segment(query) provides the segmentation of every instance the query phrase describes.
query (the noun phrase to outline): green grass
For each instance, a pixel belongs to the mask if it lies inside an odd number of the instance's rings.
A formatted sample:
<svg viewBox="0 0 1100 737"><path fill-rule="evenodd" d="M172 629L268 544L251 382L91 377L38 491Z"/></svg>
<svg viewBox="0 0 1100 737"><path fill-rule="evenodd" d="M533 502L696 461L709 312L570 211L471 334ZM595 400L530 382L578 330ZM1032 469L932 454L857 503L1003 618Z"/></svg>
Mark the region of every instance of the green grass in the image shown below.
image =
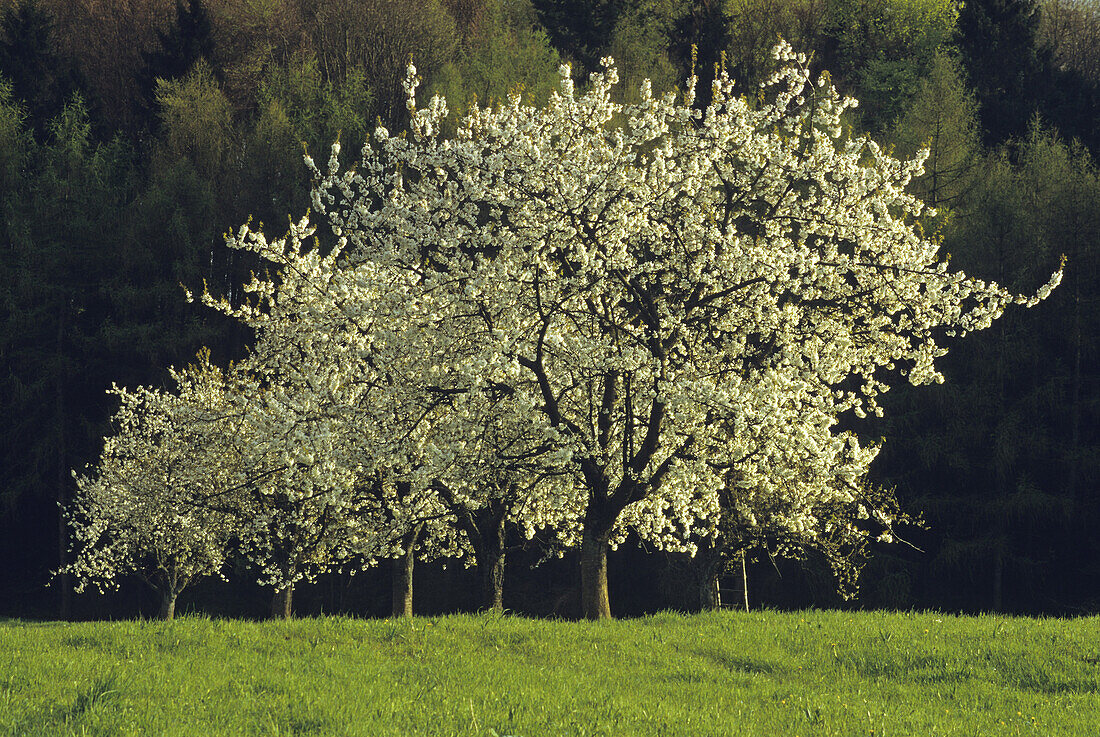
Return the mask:
<svg viewBox="0 0 1100 737"><path fill-rule="evenodd" d="M263 623L186 618L174 622L58 623L0 622L0 735L493 735L784 736L851 735L974 736L1027 735L1093 737L1100 734L1100 618L1069 620L846 612L758 613L684 616L672 614L604 623L538 621L514 617L461 616L405 621L332 618Z"/></svg>

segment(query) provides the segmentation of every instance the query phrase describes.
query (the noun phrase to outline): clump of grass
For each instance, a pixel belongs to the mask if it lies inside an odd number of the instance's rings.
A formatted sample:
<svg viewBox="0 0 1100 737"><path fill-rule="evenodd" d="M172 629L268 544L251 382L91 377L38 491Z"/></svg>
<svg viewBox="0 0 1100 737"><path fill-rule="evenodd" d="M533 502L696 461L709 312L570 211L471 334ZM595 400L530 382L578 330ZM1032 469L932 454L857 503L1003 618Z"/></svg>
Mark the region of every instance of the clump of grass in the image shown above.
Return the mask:
<svg viewBox="0 0 1100 737"><path fill-rule="evenodd" d="M820 611L725 613L690 616L668 613L641 619L597 623L540 621L511 616L464 616L370 621L330 618L261 623L188 618L169 623L129 622L76 624L0 622L0 731L0 735L108 734L203 735L273 734L494 736L591 735L867 736L874 734L985 736L1093 734L1100 709L1100 650L1094 635L1100 619L1060 620Z"/></svg>
<svg viewBox="0 0 1100 737"><path fill-rule="evenodd" d="M78 692L74 702L69 710L66 721L79 719L89 712L113 700L117 700L119 692L117 685L117 676L113 673L103 677L94 678L89 685Z"/></svg>

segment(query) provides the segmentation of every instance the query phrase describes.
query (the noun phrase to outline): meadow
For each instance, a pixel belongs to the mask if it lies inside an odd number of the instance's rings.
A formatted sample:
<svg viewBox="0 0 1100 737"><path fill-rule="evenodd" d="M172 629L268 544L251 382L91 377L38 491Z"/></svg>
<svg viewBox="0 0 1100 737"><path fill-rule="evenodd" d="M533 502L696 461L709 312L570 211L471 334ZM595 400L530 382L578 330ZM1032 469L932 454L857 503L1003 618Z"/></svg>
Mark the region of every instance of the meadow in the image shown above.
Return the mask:
<svg viewBox="0 0 1100 737"><path fill-rule="evenodd" d="M1100 618L1046 619L953 616L931 613L765 612L688 615L665 613L639 619L602 622L541 621L512 616L470 615L392 620L328 618L257 622L184 617L172 622L136 621L79 623L0 621L0 735L478 735L482 737L736 735L740 737L1026 735L1091 737L1100 734Z"/></svg>

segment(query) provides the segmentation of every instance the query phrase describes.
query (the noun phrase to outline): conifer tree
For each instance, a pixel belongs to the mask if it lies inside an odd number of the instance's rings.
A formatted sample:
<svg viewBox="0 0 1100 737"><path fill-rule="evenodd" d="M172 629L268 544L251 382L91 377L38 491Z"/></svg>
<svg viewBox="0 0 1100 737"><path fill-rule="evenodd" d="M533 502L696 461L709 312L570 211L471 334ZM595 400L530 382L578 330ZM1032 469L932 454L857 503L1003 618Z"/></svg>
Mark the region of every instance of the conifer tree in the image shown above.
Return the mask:
<svg viewBox="0 0 1100 737"><path fill-rule="evenodd" d="M157 32L157 48L141 54L143 65L138 74L137 83L140 89L139 112L147 129L155 130L159 120L156 107L159 82L171 82L185 77L201 59L217 76L214 41L209 15L201 0L175 0L175 21L167 30Z"/></svg>
<svg viewBox="0 0 1100 737"><path fill-rule="evenodd" d="M890 423L879 478L897 486L903 503L926 512L930 566L924 575L930 603L948 608L1051 611L1095 596L1084 589L1086 581L1097 582L1097 569L1082 549L1095 549L1096 505L1082 484L1096 473L1096 401L1086 389L1096 372L1096 301L1089 296L1098 277L1096 248L1100 242L1100 179L1086 152L1067 146L1049 131L1034 126L1010 158L1004 150L983 157L977 164L982 174L955 204L956 217L944 228L945 246L960 266L1017 286L1036 278L1044 260L1056 252L1067 255L1066 282L1051 299L1034 312L1007 315L991 330L954 349L944 362L947 383L923 393L899 392Z"/></svg>
<svg viewBox="0 0 1100 737"><path fill-rule="evenodd" d="M54 18L35 0L20 0L0 11L0 77L6 78L11 85L13 97L25 106L28 123L42 141L46 138L50 121L60 113L72 94L82 88L78 73L71 62L59 55L54 36Z"/></svg>
<svg viewBox="0 0 1100 737"><path fill-rule="evenodd" d="M969 82L974 87L986 144L998 144L1009 138L1022 136L1044 93L1037 85L1041 66L1038 38L1040 7L1037 0L970 0L962 5L957 24L958 43Z"/></svg>
<svg viewBox="0 0 1100 737"><path fill-rule="evenodd" d="M914 180L913 190L930 206L938 211L933 229L940 230L952 208L956 207L971 185L980 150L976 103L965 84L957 60L944 53L935 56L930 74L921 81L917 91L906 110L894 126L892 137L901 155L910 156L925 148L929 152L924 164L924 172Z"/></svg>

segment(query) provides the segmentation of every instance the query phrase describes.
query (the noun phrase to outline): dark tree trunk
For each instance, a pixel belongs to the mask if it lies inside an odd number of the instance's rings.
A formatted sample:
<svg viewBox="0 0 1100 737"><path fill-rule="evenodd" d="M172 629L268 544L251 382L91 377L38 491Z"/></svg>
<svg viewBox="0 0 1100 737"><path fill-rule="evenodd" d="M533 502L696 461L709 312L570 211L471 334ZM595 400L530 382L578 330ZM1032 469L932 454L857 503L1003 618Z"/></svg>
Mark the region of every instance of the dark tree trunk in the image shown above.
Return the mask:
<svg viewBox="0 0 1100 737"><path fill-rule="evenodd" d="M404 554L394 559L393 566L392 613L394 617L413 617L413 578L415 559L415 544L422 528L420 524L406 537Z"/></svg>
<svg viewBox="0 0 1100 737"><path fill-rule="evenodd" d="M582 537L581 554L581 602L583 615L587 620L611 619L608 588L607 563L611 525L605 523L592 525L593 519L589 516L585 521L585 529Z"/></svg>
<svg viewBox="0 0 1100 737"><path fill-rule="evenodd" d="M503 611L503 587L505 564L505 550L489 551L479 556L478 566L481 574L482 582L482 593L483 609L498 613Z"/></svg>
<svg viewBox="0 0 1100 737"><path fill-rule="evenodd" d="M294 587L292 583L283 588L276 590L273 595L272 602L271 617L274 619L291 619L293 616L293 597Z"/></svg>
<svg viewBox="0 0 1100 737"><path fill-rule="evenodd" d="M718 611L721 607L720 577L718 569L708 567L706 573L701 582L700 593L700 604L703 611Z"/></svg>
<svg viewBox="0 0 1100 737"><path fill-rule="evenodd" d="M696 563L699 574L699 601L702 611L713 611L721 609L720 578L724 568L723 557L718 545L705 538L700 544L696 556Z"/></svg>
<svg viewBox="0 0 1100 737"><path fill-rule="evenodd" d="M503 611L503 588L506 553L505 507L496 509L490 508L486 510L480 528L471 522L467 534L473 544L482 585L482 609L499 613Z"/></svg>
<svg viewBox="0 0 1100 737"><path fill-rule="evenodd" d="M159 620L169 621L174 619L178 593L171 588L161 589L161 600L158 615Z"/></svg>

